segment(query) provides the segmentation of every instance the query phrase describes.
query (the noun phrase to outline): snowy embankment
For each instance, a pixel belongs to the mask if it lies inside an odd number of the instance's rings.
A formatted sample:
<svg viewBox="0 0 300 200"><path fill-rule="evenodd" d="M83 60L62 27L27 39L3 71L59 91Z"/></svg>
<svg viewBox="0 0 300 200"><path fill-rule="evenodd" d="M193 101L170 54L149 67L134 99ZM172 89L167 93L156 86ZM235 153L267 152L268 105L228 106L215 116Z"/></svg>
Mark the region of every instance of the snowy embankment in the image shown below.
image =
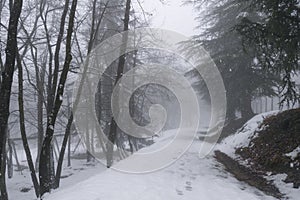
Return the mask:
<svg viewBox="0 0 300 200"><path fill-rule="evenodd" d="M279 113L279 111L272 111L257 115L247 122L237 133L226 138L217 146L217 149L225 153L231 157L237 160L246 165L247 165L247 162L243 161L241 157L235 153L236 149L240 148L249 147L250 141L258 136L257 132L267 127L261 126L265 118L266 118ZM272 181L282 194L284 194L289 199L294 200L298 200L300 195L300 189L294 189L292 183L288 184L284 182L287 176L286 174L282 174L272 175L272 172L268 172L266 176L264 176L267 180ZM293 151L287 154L286 155L294 159L300 151L300 146Z"/></svg>
<svg viewBox="0 0 300 200"><path fill-rule="evenodd" d="M46 196L45 200L56 200L60 199L67 200L146 200L174 200L178 199L195 200L205 199L206 200L217 200L221 199L226 200L238 199L243 200L253 200L260 199L262 200L275 199L265 195L256 189L238 181L231 175L224 171L223 167L215 160L212 154L203 159L199 159L199 148L202 141L196 140L186 153L172 165L156 172L145 174L131 174L119 172L110 169L94 174L94 176L82 182L75 183L71 186L55 191ZM163 146L167 144L167 140L171 140L170 131L164 135L164 139L160 139L154 146L149 147L152 151L155 146ZM129 158L120 162L121 163L133 161ZM142 150L146 151L147 149Z"/></svg>
<svg viewBox="0 0 300 200"><path fill-rule="evenodd" d="M242 147L247 147L252 139L256 137L255 132L258 131L260 126L265 118L269 117L270 116L275 115L280 111L270 111L272 112L268 112L260 114L255 116L246 123L241 129L237 131L237 133L230 136L223 140L216 148L224 153L225 153L233 158L235 158L238 156L235 154L235 150ZM265 127L260 127L263 128Z"/></svg>

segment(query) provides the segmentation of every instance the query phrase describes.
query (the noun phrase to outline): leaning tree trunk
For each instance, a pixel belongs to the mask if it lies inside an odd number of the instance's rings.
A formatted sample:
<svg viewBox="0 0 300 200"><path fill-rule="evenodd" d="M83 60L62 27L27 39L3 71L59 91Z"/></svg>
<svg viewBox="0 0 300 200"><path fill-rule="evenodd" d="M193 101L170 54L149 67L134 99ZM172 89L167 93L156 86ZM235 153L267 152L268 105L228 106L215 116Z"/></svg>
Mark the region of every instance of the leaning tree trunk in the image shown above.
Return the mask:
<svg viewBox="0 0 300 200"><path fill-rule="evenodd" d="M62 169L63 161L66 148L71 132L71 130L73 119L73 114L72 112L68 120L67 126L65 131L65 135L63 141L59 156L58 162L56 170L55 185L55 189L59 187L60 185L60 181Z"/></svg>
<svg viewBox="0 0 300 200"><path fill-rule="evenodd" d="M1 96L0 101L0 184L1 200L7 200L8 198L5 179L6 165L6 152L5 150L7 138L7 133L9 113L11 90L13 79L14 69L16 56L17 42L17 33L18 23L22 8L22 0L14 1L14 2L10 10L10 16L7 35L6 54L6 59L3 72L2 71L2 76L0 92Z"/></svg>

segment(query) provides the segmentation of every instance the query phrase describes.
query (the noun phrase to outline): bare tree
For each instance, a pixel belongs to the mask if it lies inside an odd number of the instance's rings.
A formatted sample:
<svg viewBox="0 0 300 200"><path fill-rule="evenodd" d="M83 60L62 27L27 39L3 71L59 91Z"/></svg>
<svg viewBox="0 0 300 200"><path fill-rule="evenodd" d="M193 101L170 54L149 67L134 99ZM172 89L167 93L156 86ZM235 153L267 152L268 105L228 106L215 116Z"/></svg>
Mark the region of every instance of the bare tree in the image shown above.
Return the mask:
<svg viewBox="0 0 300 200"><path fill-rule="evenodd" d="M111 120L109 133L108 138L110 142L107 143L107 150L106 155L107 163L107 167L110 168L113 162L113 153L114 145L116 140L117 134L117 124L113 116L111 119ZM115 86L122 76L123 73L126 60L126 55L121 55L118 62L117 75L115 82ZM123 31L127 31L129 30L130 12L131 4L131 0L127 0L126 3L125 13L124 18L124 27ZM121 51L122 52L127 48L128 36L127 34L124 34L122 39L122 43L123 45Z"/></svg>
<svg viewBox="0 0 300 200"><path fill-rule="evenodd" d="M103 9L101 13L97 18L96 14L97 4L97 0L93 0L92 13L92 21L90 33L90 37L88 42L88 46L87 53L88 55L92 50L93 46L95 42L97 32L98 32L100 25L104 17L109 1L106 2ZM65 151L69 137L70 137L71 129L73 121L73 113L71 113L68 120L64 137L59 157L56 171L55 184L55 188L58 188L60 183L60 179ZM75 108L76 106L76 100L74 106ZM86 72L85 70L84 75Z"/></svg>
<svg viewBox="0 0 300 200"><path fill-rule="evenodd" d="M42 150L40 156L39 172L40 182L40 191L41 195L42 195L50 191L51 187L51 179L50 174L51 170L50 165L51 159L50 154L51 156L51 144L54 132L54 129L58 113L62 104L62 97L64 93L65 85L72 58L71 53L71 48L72 36L74 25L75 15L77 4L77 0L73 0L72 3L69 16L68 28L66 40L66 51L65 60L57 89L56 90L55 100L52 108L47 120L46 134L43 143ZM66 0L65 6L68 7L68 0Z"/></svg>
<svg viewBox="0 0 300 200"><path fill-rule="evenodd" d="M22 65L19 53L17 51L17 56L18 76L18 82L19 86L18 99L19 104L20 122L20 130L22 138L23 146L25 150L27 160L31 176L35 191L36 196L38 199L39 195L39 185L35 170L34 165L32 158L31 153L28 142L26 134L25 121L24 107L23 92L23 72Z"/></svg>
<svg viewBox="0 0 300 200"><path fill-rule="evenodd" d="M9 110L11 91L12 84L15 64L17 45L17 35L18 23L22 8L23 1L21 0L11 2L12 4L11 6L9 24L7 34L6 54L6 58L2 75L1 86L0 91L1 95L0 102L0 158L0 180L1 200L7 200L8 198L6 187L5 177L6 167L6 150L7 133L7 129L9 114Z"/></svg>

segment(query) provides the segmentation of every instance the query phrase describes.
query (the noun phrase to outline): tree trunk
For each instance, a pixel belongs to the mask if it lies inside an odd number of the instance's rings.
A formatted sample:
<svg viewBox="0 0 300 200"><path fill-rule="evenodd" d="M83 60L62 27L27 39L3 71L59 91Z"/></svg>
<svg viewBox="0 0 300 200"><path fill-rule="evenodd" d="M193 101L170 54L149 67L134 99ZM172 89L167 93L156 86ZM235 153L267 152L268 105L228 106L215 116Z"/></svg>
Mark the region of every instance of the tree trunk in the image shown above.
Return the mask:
<svg viewBox="0 0 300 200"><path fill-rule="evenodd" d="M73 120L73 114L70 110L70 116L68 120L66 129L59 157L56 171L55 182L54 188L58 188L60 184L60 179L65 151L68 142L68 166L72 165L71 164L70 156L71 152L71 137L70 137ZM95 20L96 4L97 0L94 0L93 3L92 23L90 38L88 46L88 55L92 49L92 48L97 30L95 28ZM104 9L104 10L101 14L98 24L98 26L99 26L103 18L106 9L108 4L108 0L107 2ZM56 51L55 58L57 64L58 62L58 56L57 52L59 52L60 51ZM75 101L74 106L74 110L76 110L76 105L77 103ZM63 30L63 27L59 27L62 28L59 30ZM54 83L57 81L53 81ZM68 102L69 104L69 99Z"/></svg>
<svg viewBox="0 0 300 200"><path fill-rule="evenodd" d="M114 145L116 140L117 134L117 124L113 116L111 119L110 131L109 132L108 138L110 142L107 143L107 150L106 154L107 164L107 168L110 168L113 162L113 153ZM124 69L126 59L126 55L121 55L119 59L118 67L117 71L117 75L114 86L115 86L122 76ZM127 0L126 3L125 13L124 20L124 27L123 31L125 31L125 32L129 30L130 10L131 6L131 0ZM127 47L128 35L126 34L124 34L122 40L122 44L121 48L125 48L121 50L122 53Z"/></svg>
<svg viewBox="0 0 300 200"><path fill-rule="evenodd" d="M73 121L73 116L72 112L70 117L69 117L65 133L59 157L56 171L55 184L55 188L58 188L60 184L60 180L62 168L63 162L65 151L68 141L68 140L70 137L71 129Z"/></svg>
<svg viewBox="0 0 300 200"><path fill-rule="evenodd" d="M36 197L39 198L39 186L38 181L35 170L34 165L31 154L27 138L26 134L25 125L25 115L24 111L23 94L23 72L22 67L21 60L19 56L19 53L17 53L17 57L18 75L19 90L18 97L19 108L20 120L20 129L23 145L26 155L27 161L29 168L31 176L35 191Z"/></svg>
<svg viewBox="0 0 300 200"><path fill-rule="evenodd" d="M254 113L252 109L252 97L250 93L246 91L242 96L241 101L241 112L242 118L248 119L254 116Z"/></svg>
<svg viewBox="0 0 300 200"><path fill-rule="evenodd" d="M2 72L2 76L0 92L1 96L0 101L0 184L1 200L7 200L8 198L5 179L6 165L6 147L7 135L9 112L11 89L13 80L13 76L15 63L17 44L17 33L18 23L22 8L23 0L17 0L19 1L14 1L12 7L11 7L9 23L7 35L6 55L6 59L4 69Z"/></svg>
<svg viewBox="0 0 300 200"><path fill-rule="evenodd" d="M70 11L66 41L66 53L65 60L62 71L57 89L55 100L47 121L46 133L41 152L40 159L39 170L40 176L40 191L42 197L46 192L50 192L51 188L51 145L57 116L59 111L62 104L62 98L64 91L66 81L72 58L71 51L72 34L73 32L75 16L77 4L77 0L73 0ZM67 6L69 5L64 5Z"/></svg>
<svg viewBox="0 0 300 200"><path fill-rule="evenodd" d="M226 122L229 122L236 119L236 115L235 112L236 112L235 108L228 108L227 111L226 118Z"/></svg>
<svg viewBox="0 0 300 200"><path fill-rule="evenodd" d="M69 138L68 141L68 162L67 166L70 167L71 165L71 141L72 143L71 137L72 127L72 123L71 125L71 129L69 134L71 134L67 137Z"/></svg>
<svg viewBox="0 0 300 200"><path fill-rule="evenodd" d="M8 134L8 153L9 155L7 159L8 174L8 178L11 179L13 176L13 150L11 141L9 137L9 132Z"/></svg>
<svg viewBox="0 0 300 200"><path fill-rule="evenodd" d="M36 67L36 76L37 82L36 80L38 97L37 108L37 114L38 126L37 130L38 130L37 148L36 167L37 171L38 170L39 162L39 158L42 147L43 140L44 136L43 115L43 109L44 93L44 89L45 71L45 65L43 68L41 73L40 74L37 64Z"/></svg>

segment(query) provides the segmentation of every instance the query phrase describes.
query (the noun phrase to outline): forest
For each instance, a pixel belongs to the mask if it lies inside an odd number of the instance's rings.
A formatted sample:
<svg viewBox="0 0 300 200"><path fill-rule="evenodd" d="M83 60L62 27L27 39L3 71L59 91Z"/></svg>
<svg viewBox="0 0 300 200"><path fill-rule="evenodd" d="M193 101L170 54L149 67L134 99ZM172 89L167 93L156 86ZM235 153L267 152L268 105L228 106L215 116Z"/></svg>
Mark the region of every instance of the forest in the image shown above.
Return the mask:
<svg viewBox="0 0 300 200"><path fill-rule="evenodd" d="M300 15L300 0L81 0L0 0L0 200L105 199L152 199L246 199L298 199L300 194ZM189 35L184 34L188 25L192 28Z"/></svg>

